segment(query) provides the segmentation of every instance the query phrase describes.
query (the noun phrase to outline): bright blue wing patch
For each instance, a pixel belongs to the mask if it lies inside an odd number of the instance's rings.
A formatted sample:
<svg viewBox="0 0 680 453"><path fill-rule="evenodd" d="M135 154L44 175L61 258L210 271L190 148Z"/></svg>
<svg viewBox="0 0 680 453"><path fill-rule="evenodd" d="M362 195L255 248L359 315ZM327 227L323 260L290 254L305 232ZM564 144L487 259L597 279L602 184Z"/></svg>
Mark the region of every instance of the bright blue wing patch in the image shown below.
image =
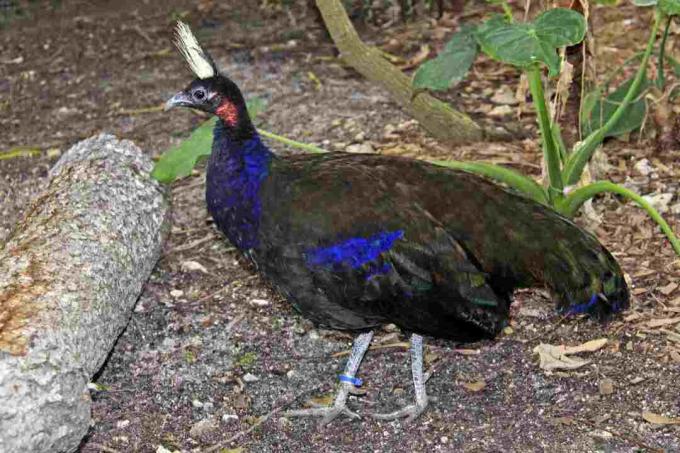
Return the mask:
<svg viewBox="0 0 680 453"><path fill-rule="evenodd" d="M365 264L374 262L379 258L381 254L389 250L398 239L402 238L404 234L403 230L395 230L397 231L382 232L366 238L352 238L328 247L321 247L313 249L307 251L306 256L307 265L314 267L323 267L338 270L348 267L355 269L361 268ZM388 272L388 268L381 266L375 268L375 271L370 276Z"/></svg>

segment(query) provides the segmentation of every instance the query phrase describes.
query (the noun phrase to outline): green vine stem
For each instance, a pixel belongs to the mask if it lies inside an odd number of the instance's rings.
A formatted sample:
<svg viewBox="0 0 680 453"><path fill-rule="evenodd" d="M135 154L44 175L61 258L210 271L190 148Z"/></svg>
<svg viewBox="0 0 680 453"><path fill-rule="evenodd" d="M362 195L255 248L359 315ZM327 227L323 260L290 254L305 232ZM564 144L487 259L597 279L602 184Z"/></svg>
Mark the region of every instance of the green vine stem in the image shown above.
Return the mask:
<svg viewBox="0 0 680 453"><path fill-rule="evenodd" d="M666 44L669 33L672 20L672 16L668 16L666 24L661 41L659 50L657 75L657 87L662 90L665 85L665 73L664 69Z"/></svg>
<svg viewBox="0 0 680 453"><path fill-rule="evenodd" d="M581 206L589 199L598 194L607 192L617 194L634 201L649 214L649 215L659 226L670 242L677 255L680 256L680 242L669 225L655 208L641 196L634 192L624 187L609 181L598 181L575 190L568 195L559 205L558 210L567 217L573 217Z"/></svg>
<svg viewBox="0 0 680 453"><path fill-rule="evenodd" d="M541 70L538 65L534 65L527 72L530 91L537 111L538 120L543 140L544 159L545 159L548 171L549 183L549 197L552 202L561 197L563 190L563 186L562 175L560 169L560 159L554 138L549 114L545 100L541 76Z"/></svg>
<svg viewBox="0 0 680 453"><path fill-rule="evenodd" d="M301 149L309 152L316 153L326 153L327 151L319 147L312 145L296 141L282 136L277 134L260 129L258 129L258 133L263 136L280 142L295 148Z"/></svg>
<svg viewBox="0 0 680 453"><path fill-rule="evenodd" d="M438 160L430 162L440 166L451 168L458 169L488 177L497 181L504 183L540 203L547 205L548 199L545 192L542 187L533 180L513 170L496 165L480 162L464 162L449 160ZM259 134L263 136L280 142L295 148L314 153L326 153L327 151L321 148L293 140L258 128Z"/></svg>
<svg viewBox="0 0 680 453"><path fill-rule="evenodd" d="M496 165L482 162L464 162L449 160L436 160L430 162L436 165L451 168L458 169L488 177L497 181L504 183L540 203L548 205L548 199L545 192L542 187L533 180L513 170ZM314 153L326 153L327 151L316 146L303 143L260 129L258 129L259 134L263 136L280 142L295 148Z"/></svg>
<svg viewBox="0 0 680 453"><path fill-rule="evenodd" d="M604 139L606 133L612 129L624 114L632 100L636 97L642 82L646 74L647 65L655 43L657 34L662 17L662 13L657 9L655 12L654 21L647 45L640 66L632 83L626 95L614 113L604 125L589 135L582 143L572 154L564 169L564 183L567 185L573 185L578 182L585 166L592 156L594 152Z"/></svg>
<svg viewBox="0 0 680 453"><path fill-rule="evenodd" d="M517 190L536 201L545 205L549 204L548 198L543 188L533 180L515 171L498 165L481 162L465 162L449 160L436 160L430 162L437 165L461 170L484 176L503 183Z"/></svg>

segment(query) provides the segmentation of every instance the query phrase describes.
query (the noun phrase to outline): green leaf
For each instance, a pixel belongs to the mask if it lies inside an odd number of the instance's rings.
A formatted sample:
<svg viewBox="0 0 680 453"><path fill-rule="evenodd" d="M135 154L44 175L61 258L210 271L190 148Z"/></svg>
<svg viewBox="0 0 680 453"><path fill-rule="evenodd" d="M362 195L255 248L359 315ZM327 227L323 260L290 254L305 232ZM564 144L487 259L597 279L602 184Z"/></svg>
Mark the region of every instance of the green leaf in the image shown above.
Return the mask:
<svg viewBox="0 0 680 453"><path fill-rule="evenodd" d="M178 145L165 152L156 163L151 174L152 177L163 183L170 183L176 180L190 175L193 169L202 157L206 157L210 154L213 136L212 132L217 118L213 118L200 125L197 129L193 131L189 137Z"/></svg>
<svg viewBox="0 0 680 453"><path fill-rule="evenodd" d="M680 14L680 0L658 0L658 4L661 11L667 15L676 15Z"/></svg>
<svg viewBox="0 0 680 453"><path fill-rule="evenodd" d="M413 80L413 87L417 89L427 89L435 91L447 90L455 85L465 77L477 54L478 48L474 37L475 25L464 24L456 34L452 37L443 50L437 57L422 64L415 73Z"/></svg>
<svg viewBox="0 0 680 453"><path fill-rule="evenodd" d="M475 35L483 51L493 58L521 68L526 68L533 64L541 62L547 65L551 76L555 76L559 73L560 61L556 48L576 44L584 38L586 29L586 23L583 15L573 10L558 8L543 12L534 22L522 23L510 23L500 16L494 16L479 27Z"/></svg>
<svg viewBox="0 0 680 453"><path fill-rule="evenodd" d="M644 7L651 6L655 6L658 2L658 0L632 0L632 3L637 6Z"/></svg>
<svg viewBox="0 0 680 453"><path fill-rule="evenodd" d="M189 137L178 145L170 149L163 154L155 165L152 171L151 176L160 182L165 183L170 183L176 180L189 176L196 165L204 158L210 155L212 147L213 133L216 118L213 118L200 125L197 129L193 131ZM260 97L253 97L246 102L249 114L253 121L261 112L265 110L267 103L265 99Z"/></svg>
<svg viewBox="0 0 680 453"><path fill-rule="evenodd" d="M626 95L634 79L630 78L603 100L601 91L599 88L585 96L582 110L581 125L584 135L588 135L599 128L609 120L616 110L619 105ZM646 105L644 99L638 99L630 104L622 117L604 137L612 137L621 135L639 128L643 122L646 112ZM644 91L651 84L646 78L641 82L640 92Z"/></svg>

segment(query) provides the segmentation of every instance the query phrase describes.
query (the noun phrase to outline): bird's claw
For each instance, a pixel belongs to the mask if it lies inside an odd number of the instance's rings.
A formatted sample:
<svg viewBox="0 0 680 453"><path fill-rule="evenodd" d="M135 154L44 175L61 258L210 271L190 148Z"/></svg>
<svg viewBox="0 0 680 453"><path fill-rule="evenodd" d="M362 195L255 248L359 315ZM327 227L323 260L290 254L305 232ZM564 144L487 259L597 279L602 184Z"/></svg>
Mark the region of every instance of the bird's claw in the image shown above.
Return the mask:
<svg viewBox="0 0 680 453"><path fill-rule="evenodd" d="M379 420L394 420L406 417L405 423L409 423L416 419L428 406L428 402L433 399L428 397L428 399L423 402L416 402L415 404L409 405L398 410L390 413L378 414L371 414L371 418L372 417Z"/></svg>
<svg viewBox="0 0 680 453"><path fill-rule="evenodd" d="M327 425L339 416L344 415L352 419L361 419L360 415L350 410L344 405L334 405L332 406L320 406L307 409L295 410L291 410L284 413L284 416L289 417L314 417L318 416L322 417L320 421L320 425Z"/></svg>

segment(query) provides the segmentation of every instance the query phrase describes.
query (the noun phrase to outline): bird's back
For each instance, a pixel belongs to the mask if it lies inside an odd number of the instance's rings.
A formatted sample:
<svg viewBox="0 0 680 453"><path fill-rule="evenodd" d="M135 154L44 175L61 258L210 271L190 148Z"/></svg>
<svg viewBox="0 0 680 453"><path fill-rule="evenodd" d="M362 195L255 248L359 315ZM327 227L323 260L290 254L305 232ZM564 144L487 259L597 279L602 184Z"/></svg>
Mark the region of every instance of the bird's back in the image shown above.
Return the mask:
<svg viewBox="0 0 680 453"><path fill-rule="evenodd" d="M414 160L384 156L333 153L324 155L295 157L275 160L261 189L262 214L258 245L252 253L259 267L299 310L317 322L336 328L361 329L389 322L414 331L446 338L471 339L497 334L507 320L510 293L518 286L527 286L545 280L545 267L575 241L598 254L603 249L595 239L549 209L476 176Z"/></svg>

